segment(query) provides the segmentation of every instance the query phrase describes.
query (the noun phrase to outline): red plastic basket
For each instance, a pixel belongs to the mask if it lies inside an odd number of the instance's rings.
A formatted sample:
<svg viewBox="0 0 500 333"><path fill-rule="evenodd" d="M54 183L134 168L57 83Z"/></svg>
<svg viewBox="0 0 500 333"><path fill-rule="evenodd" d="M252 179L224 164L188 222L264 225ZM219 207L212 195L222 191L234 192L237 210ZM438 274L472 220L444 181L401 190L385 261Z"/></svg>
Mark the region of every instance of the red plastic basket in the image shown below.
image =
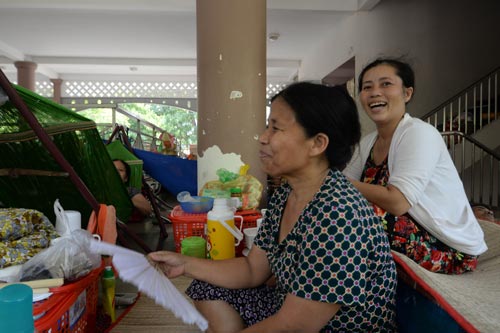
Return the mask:
<svg viewBox="0 0 500 333"><path fill-rule="evenodd" d="M181 242L184 238L192 236L199 236L205 238L205 229L207 217L207 213L199 214L193 214L183 211L179 204L171 211L169 218L172 223L173 228L175 251L181 253ZM243 210L241 211L237 211L235 215L241 215L243 218L243 225L241 229L256 227L256 220L261 217L261 213L257 210ZM244 240L242 240L236 250L236 255L241 256L242 252L245 247ZM240 228L239 219L236 222L236 227Z"/></svg>
<svg viewBox="0 0 500 333"><path fill-rule="evenodd" d="M181 253L181 241L185 238L192 236L199 236L205 238L206 213L200 214L194 214L183 211L180 205L176 205L171 212L169 218L172 223L174 237L175 251Z"/></svg>
<svg viewBox="0 0 500 333"><path fill-rule="evenodd" d="M42 316L35 321L35 327L39 333L70 332L95 332L97 311L99 280L103 267L94 270L84 277L74 282L65 284L64 286L48 289L53 293L51 297L46 300L34 303L33 308L34 316Z"/></svg>

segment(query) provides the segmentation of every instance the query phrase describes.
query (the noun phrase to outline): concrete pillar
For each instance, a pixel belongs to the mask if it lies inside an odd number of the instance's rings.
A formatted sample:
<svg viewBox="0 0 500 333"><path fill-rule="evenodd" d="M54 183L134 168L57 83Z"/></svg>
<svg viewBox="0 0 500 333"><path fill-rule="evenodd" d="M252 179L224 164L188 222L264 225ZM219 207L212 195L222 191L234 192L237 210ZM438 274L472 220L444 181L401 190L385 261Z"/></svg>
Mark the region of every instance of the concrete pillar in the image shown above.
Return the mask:
<svg viewBox="0 0 500 333"><path fill-rule="evenodd" d="M35 71L37 67L36 63L28 61L17 61L13 63L17 69L17 80L19 85L34 92L36 89L36 80Z"/></svg>
<svg viewBox="0 0 500 333"><path fill-rule="evenodd" d="M250 165L249 174L254 176L266 187L266 176L260 169L258 136L265 129L266 103L266 0L197 0L197 54L198 98L198 151L201 156L206 149L215 145L219 147L223 153L234 153L240 155L243 162ZM203 171L204 166L198 163L198 174ZM198 184L199 188L204 184Z"/></svg>
<svg viewBox="0 0 500 333"><path fill-rule="evenodd" d="M50 79L53 85L53 101L57 103L61 104L61 95L62 79Z"/></svg>

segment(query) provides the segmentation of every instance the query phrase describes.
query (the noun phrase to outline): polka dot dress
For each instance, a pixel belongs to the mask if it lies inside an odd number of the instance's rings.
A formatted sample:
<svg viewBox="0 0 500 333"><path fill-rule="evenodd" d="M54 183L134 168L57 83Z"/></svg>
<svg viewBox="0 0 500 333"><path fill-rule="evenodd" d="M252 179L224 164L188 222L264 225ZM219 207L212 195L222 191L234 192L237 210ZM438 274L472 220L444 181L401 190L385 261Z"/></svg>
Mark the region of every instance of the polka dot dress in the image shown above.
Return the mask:
<svg viewBox="0 0 500 333"><path fill-rule="evenodd" d="M331 170L320 190L303 211L293 229L281 243L277 243L280 220L291 189L287 184L279 188L271 199L266 216L255 239L254 245L266 251L269 262L277 283L275 288L255 288L259 294L253 294L242 303L259 303L259 299L264 299L262 293L266 294L264 307L256 307L259 313L250 315L243 313L242 317L248 325L264 319L276 312L281 306L287 294L292 294L306 299L323 302L341 304L341 308L322 330L322 332L390 332L395 330L395 311L396 270L390 251L388 240L379 219L375 215L370 205L340 172ZM214 293L214 288L220 293L222 288L200 286L196 281L187 292L194 299L213 299L206 296ZM241 315L243 308L237 303L238 295L220 295L220 299L227 300ZM248 289L232 291L231 293L248 293Z"/></svg>

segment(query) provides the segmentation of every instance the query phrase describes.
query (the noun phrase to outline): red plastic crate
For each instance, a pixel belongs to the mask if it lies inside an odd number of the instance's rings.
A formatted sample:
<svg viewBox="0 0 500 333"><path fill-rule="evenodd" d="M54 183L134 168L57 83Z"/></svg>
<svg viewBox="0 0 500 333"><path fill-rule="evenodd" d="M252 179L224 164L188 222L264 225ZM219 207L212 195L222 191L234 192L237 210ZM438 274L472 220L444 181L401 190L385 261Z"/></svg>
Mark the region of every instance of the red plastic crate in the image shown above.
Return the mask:
<svg viewBox="0 0 500 333"><path fill-rule="evenodd" d="M101 274L103 267L94 270L84 277L72 283L68 283L62 286L48 289L53 293L50 298L33 304L33 312L34 316L42 316L35 321L35 327L39 333L72 332L70 333L91 332L95 332L96 328L96 324L98 297L99 278Z"/></svg>
<svg viewBox="0 0 500 333"><path fill-rule="evenodd" d="M192 236L198 236L206 238L205 229L207 217L207 213L199 214L193 214L184 212L178 204L171 212L169 218L172 223L173 228L175 251L181 253L181 242L184 238ZM241 230L257 226L256 220L261 217L261 213L257 210L245 210L241 211L238 211L234 214L243 216L243 225ZM241 256L242 252L245 247L244 240L242 240L236 250L236 255ZM240 227L238 218L235 223L238 228Z"/></svg>
<svg viewBox="0 0 500 333"><path fill-rule="evenodd" d="M200 214L193 214L183 211L179 204L170 212L169 218L172 223L174 237L175 251L181 253L181 241L185 238L192 236L199 236L205 238L206 213Z"/></svg>

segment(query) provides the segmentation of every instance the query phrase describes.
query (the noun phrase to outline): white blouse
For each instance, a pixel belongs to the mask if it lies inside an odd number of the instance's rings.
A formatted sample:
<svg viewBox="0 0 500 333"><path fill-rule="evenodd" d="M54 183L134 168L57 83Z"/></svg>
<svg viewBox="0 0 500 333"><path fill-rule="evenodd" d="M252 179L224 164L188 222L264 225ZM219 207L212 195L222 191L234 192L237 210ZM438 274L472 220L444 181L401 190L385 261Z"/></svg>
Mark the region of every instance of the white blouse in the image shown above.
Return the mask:
<svg viewBox="0 0 500 333"><path fill-rule="evenodd" d="M390 145L388 157L389 179L388 183L399 189L407 199L411 206L408 213L431 234L449 246L461 252L472 255L479 255L487 250L483 232L476 219L467 198L460 178L440 133L432 126L417 118L413 118L409 114L405 114L395 131ZM376 131L369 134L362 139L344 173L349 178L360 180L363 169L377 137Z"/></svg>

